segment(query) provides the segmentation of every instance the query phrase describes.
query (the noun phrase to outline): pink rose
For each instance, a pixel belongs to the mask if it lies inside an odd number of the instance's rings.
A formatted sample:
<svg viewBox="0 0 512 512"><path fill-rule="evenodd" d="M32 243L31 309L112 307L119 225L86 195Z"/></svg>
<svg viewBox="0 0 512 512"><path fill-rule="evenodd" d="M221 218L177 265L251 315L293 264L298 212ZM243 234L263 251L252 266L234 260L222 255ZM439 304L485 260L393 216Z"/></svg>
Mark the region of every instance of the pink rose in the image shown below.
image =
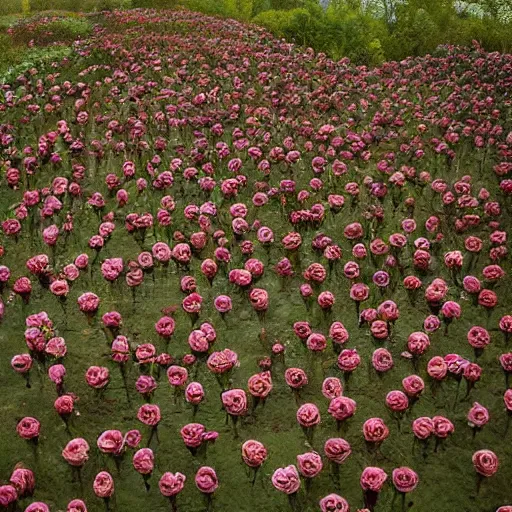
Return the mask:
<svg viewBox="0 0 512 512"><path fill-rule="evenodd" d="M434 431L434 424L431 418L425 417L421 417L414 420L412 424L412 429L415 436L419 439L423 440L428 438Z"/></svg>
<svg viewBox="0 0 512 512"><path fill-rule="evenodd" d="M188 372L186 368L175 365L171 365L167 371L167 375L169 383L173 386L183 386L186 382L188 378Z"/></svg>
<svg viewBox="0 0 512 512"><path fill-rule="evenodd" d="M298 470L301 475L306 478L312 478L318 475L321 471L323 467L322 458L318 453L314 452L308 452L306 453L297 455L297 462Z"/></svg>
<svg viewBox="0 0 512 512"><path fill-rule="evenodd" d="M202 466L197 472L195 476L195 483L198 489L202 492L206 494L213 494L218 487L218 479L215 471L213 468L206 466Z"/></svg>
<svg viewBox="0 0 512 512"><path fill-rule="evenodd" d="M254 440L247 440L242 446L242 458L245 463L250 467L257 468L265 461L268 455L267 449L265 447L261 442Z"/></svg>
<svg viewBox="0 0 512 512"><path fill-rule="evenodd" d="M12 485L0 485L0 505L3 508L7 508L13 503L15 503L18 498L18 494L16 488Z"/></svg>
<svg viewBox="0 0 512 512"><path fill-rule="evenodd" d="M386 349L382 348L378 348L373 352L372 359L372 365L377 372L384 372L388 371L392 368L394 364L392 356L390 352Z"/></svg>
<svg viewBox="0 0 512 512"><path fill-rule="evenodd" d="M97 445L100 451L106 454L119 455L121 452L123 445L123 441L124 441L122 433L118 430L107 430L102 433L99 437L97 441Z"/></svg>
<svg viewBox="0 0 512 512"><path fill-rule="evenodd" d="M25 508L25 512L50 512L50 507L49 509L48 505L43 502L33 502Z"/></svg>
<svg viewBox="0 0 512 512"><path fill-rule="evenodd" d="M338 397L342 395L343 391L343 387L341 381L336 377L329 377L323 380L322 387L322 393L324 397L330 400Z"/></svg>
<svg viewBox="0 0 512 512"><path fill-rule="evenodd" d="M452 434L454 430L454 426L452 422L446 418L441 416L435 416L432 418L433 426L433 432L435 436L442 439L447 438L451 434Z"/></svg>
<svg viewBox="0 0 512 512"><path fill-rule="evenodd" d="M423 391L425 386L422 378L416 375L412 375L405 377L402 381L402 385L406 394L411 398L415 398L419 396Z"/></svg>
<svg viewBox="0 0 512 512"><path fill-rule="evenodd" d="M345 440L341 438L328 438L324 445L324 452L327 458L333 462L338 464L342 464L350 455L352 450L350 444Z"/></svg>
<svg viewBox="0 0 512 512"><path fill-rule="evenodd" d="M308 382L308 378L306 373L302 369L298 368L288 368L285 372L285 380L288 385L293 389L299 389L305 386Z"/></svg>
<svg viewBox="0 0 512 512"><path fill-rule="evenodd" d="M140 421L146 425L153 427L157 426L161 419L160 409L157 405L151 404L144 404L138 409L137 417Z"/></svg>
<svg viewBox="0 0 512 512"><path fill-rule="evenodd" d="M472 427L482 428L489 421L490 417L488 410L483 406L477 402L474 402L473 405L469 411L467 416L468 424Z"/></svg>
<svg viewBox="0 0 512 512"><path fill-rule="evenodd" d="M303 427L312 427L319 424L321 420L320 413L318 408L315 404L309 403L301 405L297 411L296 415L298 423Z"/></svg>
<svg viewBox="0 0 512 512"><path fill-rule="evenodd" d="M407 397L403 392L398 390L395 390L388 393L386 397L386 405L394 412L401 412L406 410L409 405L409 401Z"/></svg>
<svg viewBox="0 0 512 512"><path fill-rule="evenodd" d="M222 393L221 397L223 406L227 413L233 416L242 416L246 414L247 410L247 397L245 391L241 389L232 389Z"/></svg>
<svg viewBox="0 0 512 512"><path fill-rule="evenodd" d="M290 465L283 468L279 468L273 473L272 478L272 483L275 488L280 491L286 494L290 495L295 493L299 490L300 486L300 478L297 469L295 465Z"/></svg>
<svg viewBox="0 0 512 512"><path fill-rule="evenodd" d="M88 512L87 509L86 505L82 500L78 499L74 499L68 503L66 510L66 512Z"/></svg>
<svg viewBox="0 0 512 512"><path fill-rule="evenodd" d="M249 377L248 382L248 388L251 395L255 397L264 399L268 396L272 389L272 379L270 371L265 371Z"/></svg>
<svg viewBox="0 0 512 512"><path fill-rule="evenodd" d="M16 430L18 434L21 438L26 440L37 439L40 433L40 422L36 419L32 417L25 417L19 421L17 425Z"/></svg>
<svg viewBox="0 0 512 512"><path fill-rule="evenodd" d="M92 387L96 389L101 389L107 386L109 382L109 371L107 367L90 366L86 372L85 377L87 384Z"/></svg>
<svg viewBox="0 0 512 512"><path fill-rule="evenodd" d="M173 335L175 328L175 322L173 318L168 316L162 316L155 324L156 333L165 338L169 338Z"/></svg>
<svg viewBox="0 0 512 512"><path fill-rule="evenodd" d="M97 497L106 499L111 497L114 493L114 481L111 475L106 471L102 471L96 475L93 484L93 490Z"/></svg>
<svg viewBox="0 0 512 512"><path fill-rule="evenodd" d="M351 417L355 414L356 408L356 402L350 398L341 396L331 400L328 409L329 414L338 421L343 421Z"/></svg>
<svg viewBox="0 0 512 512"><path fill-rule="evenodd" d="M68 443L61 453L63 457L70 465L78 467L83 466L89 458L89 446L85 439L80 438L76 438L68 442Z"/></svg>
<svg viewBox="0 0 512 512"><path fill-rule="evenodd" d="M389 435L389 429L381 418L369 418L363 425L363 433L364 437L367 442L372 442L379 443L384 441Z"/></svg>
<svg viewBox="0 0 512 512"><path fill-rule="evenodd" d="M348 502L342 497L338 495L333 493L326 496L320 500L319 505L322 512L349 512L350 508Z"/></svg>
<svg viewBox="0 0 512 512"><path fill-rule="evenodd" d="M159 488L162 495L168 497L172 497L176 495L183 490L186 479L186 476L178 472L176 473L165 472L162 476L159 481Z"/></svg>
<svg viewBox="0 0 512 512"><path fill-rule="evenodd" d="M360 485L364 491L371 491L377 493L381 491L383 486L386 481L388 476L385 471L380 468L376 467L366 467L363 471L360 478Z"/></svg>
<svg viewBox="0 0 512 512"><path fill-rule="evenodd" d="M347 372L351 372L355 370L361 363L361 359L356 349L344 349L339 354L337 363L340 370Z"/></svg>
<svg viewBox="0 0 512 512"><path fill-rule="evenodd" d="M499 462L498 458L495 453L490 450L484 449L475 452L472 457L473 465L477 473L485 477L489 477L494 475L498 470L499 466Z"/></svg>
<svg viewBox="0 0 512 512"><path fill-rule="evenodd" d="M417 487L419 479L417 473L411 469L407 467L401 467L393 470L392 475L393 484L398 491L402 493L406 493L412 491Z"/></svg>
<svg viewBox="0 0 512 512"><path fill-rule="evenodd" d="M408 340L407 346L409 351L413 354L418 356L424 354L430 345L430 341L429 336L422 332L414 332L409 335Z"/></svg>
<svg viewBox="0 0 512 512"><path fill-rule="evenodd" d="M85 313L94 313L98 309L100 301L99 297L95 294L91 292L86 292L79 297L77 301L79 306L80 310Z"/></svg>
<svg viewBox="0 0 512 512"><path fill-rule="evenodd" d="M25 468L18 464L13 471L9 480L9 482L15 488L17 493L17 497L20 498L31 495L33 494L35 487L35 476L33 471L29 469ZM0 490L0 504L2 501L1 497L2 493Z"/></svg>
<svg viewBox="0 0 512 512"><path fill-rule="evenodd" d="M153 451L149 448L142 448L135 453L132 460L133 465L135 470L139 473L143 475L148 475L152 473L154 466L154 456Z"/></svg>
<svg viewBox="0 0 512 512"><path fill-rule="evenodd" d="M201 403L204 397L204 390L202 385L198 382L192 382L185 388L185 397L186 401L194 405Z"/></svg>

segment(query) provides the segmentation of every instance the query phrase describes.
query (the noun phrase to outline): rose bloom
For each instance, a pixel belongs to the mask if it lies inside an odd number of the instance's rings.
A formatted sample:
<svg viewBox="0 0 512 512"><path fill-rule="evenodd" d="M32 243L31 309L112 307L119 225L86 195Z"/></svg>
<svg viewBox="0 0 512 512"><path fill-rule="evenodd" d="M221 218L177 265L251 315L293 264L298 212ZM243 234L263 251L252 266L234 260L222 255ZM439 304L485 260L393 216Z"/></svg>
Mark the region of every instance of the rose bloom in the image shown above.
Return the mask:
<svg viewBox="0 0 512 512"><path fill-rule="evenodd" d="M313 333L307 338L306 344L309 350L316 352L324 351L327 345L325 337L319 333Z"/></svg>
<svg viewBox="0 0 512 512"><path fill-rule="evenodd" d="M382 340L387 338L389 334L387 324L385 321L381 320L376 320L371 324L370 329L370 331L372 335L375 339Z"/></svg>
<svg viewBox="0 0 512 512"><path fill-rule="evenodd" d="M149 448L142 448L135 453L132 460L133 465L135 470L139 473L143 475L147 475L152 473L154 466L154 456L153 451Z"/></svg>
<svg viewBox="0 0 512 512"><path fill-rule="evenodd" d="M167 375L169 383L173 386L180 386L184 385L188 378L188 372L186 368L175 365L171 365L167 371Z"/></svg>
<svg viewBox="0 0 512 512"><path fill-rule="evenodd" d="M207 365L210 371L216 374L221 374L230 371L234 366L238 364L238 358L237 354L229 349L224 349L223 351L217 352L213 352L209 357L207 361Z"/></svg>
<svg viewBox="0 0 512 512"><path fill-rule="evenodd" d="M408 338L408 342L407 346L409 351L414 355L420 356L426 352L430 345L430 341L429 336L422 332L412 332Z"/></svg>
<svg viewBox="0 0 512 512"><path fill-rule="evenodd" d="M363 425L363 433L364 437L367 442L372 442L379 443L384 441L389 435L389 429L381 418L369 418Z"/></svg>
<svg viewBox="0 0 512 512"><path fill-rule="evenodd" d="M294 332L300 339L304 340L308 338L308 337L312 332L311 328L309 323L305 321L294 322L293 328Z"/></svg>
<svg viewBox="0 0 512 512"><path fill-rule="evenodd" d="M40 433L40 422L36 419L32 417L25 417L18 422L16 429L17 432L20 437L26 440L37 439Z"/></svg>
<svg viewBox="0 0 512 512"><path fill-rule="evenodd" d="M96 475L93 484L93 490L97 497L102 498L110 498L114 493L114 481L112 477L107 471L102 471Z"/></svg>
<svg viewBox="0 0 512 512"><path fill-rule="evenodd" d="M342 464L349 457L351 453L351 447L349 443L345 440L341 438L330 438L325 441L324 447L324 452L327 458L331 461L338 464Z"/></svg>
<svg viewBox="0 0 512 512"><path fill-rule="evenodd" d="M102 433L99 437L97 441L97 445L100 451L107 454L111 454L116 455L120 454L123 444L123 437L122 433L118 430L107 430Z"/></svg>
<svg viewBox="0 0 512 512"><path fill-rule="evenodd" d="M74 499L68 503L66 510L66 512L88 512L87 509L86 505L82 500L78 499Z"/></svg>
<svg viewBox="0 0 512 512"><path fill-rule="evenodd" d="M137 418L143 423L149 426L153 427L157 426L161 419L160 409L157 405L149 404L143 404L139 409L137 414Z"/></svg>
<svg viewBox="0 0 512 512"><path fill-rule="evenodd" d="M42 502L33 502L25 508L25 512L50 512L50 509L46 503Z"/></svg>
<svg viewBox="0 0 512 512"><path fill-rule="evenodd" d="M204 397L204 390L202 385L198 382L192 382L185 388L185 397L186 401L194 405L201 403Z"/></svg>
<svg viewBox="0 0 512 512"><path fill-rule="evenodd" d="M214 305L216 309L219 313L224 314L232 310L232 302L230 297L225 295L218 295L214 300Z"/></svg>
<svg viewBox="0 0 512 512"><path fill-rule="evenodd" d="M401 391L397 390L393 390L388 393L386 397L386 404L392 411L397 412L401 412L406 410L409 405L409 401L407 396Z"/></svg>
<svg viewBox="0 0 512 512"><path fill-rule="evenodd" d="M488 289L484 289L479 292L478 298L478 304L488 309L493 308L497 305L498 301L498 297L496 293Z"/></svg>
<svg viewBox="0 0 512 512"><path fill-rule="evenodd" d="M405 377L402 381L402 385L406 394L411 398L418 397L423 391L425 386L422 378L416 375L412 375Z"/></svg>
<svg viewBox="0 0 512 512"><path fill-rule="evenodd" d="M312 478L318 475L321 471L323 467L322 458L318 453L314 452L308 452L306 453L297 455L297 464L299 472L303 477L308 478Z"/></svg>
<svg viewBox="0 0 512 512"><path fill-rule="evenodd" d="M230 415L235 416L239 416L244 415L247 411L247 397L245 391L241 389L232 389L222 393L221 397L223 406Z"/></svg>
<svg viewBox="0 0 512 512"><path fill-rule="evenodd" d="M442 356L435 356L427 363L427 372L431 378L437 380L441 380L445 378L447 374L448 370L448 366Z"/></svg>
<svg viewBox="0 0 512 512"><path fill-rule="evenodd" d="M83 466L89 458L89 450L90 448L86 440L82 438L75 438L67 443L66 447L63 449L62 454L63 457L70 465L78 467Z"/></svg>
<svg viewBox="0 0 512 512"><path fill-rule="evenodd" d="M475 452L472 457L472 461L476 472L485 477L489 477L494 475L498 470L499 466L499 462L498 458L495 453L490 450L484 449Z"/></svg>
<svg viewBox="0 0 512 512"><path fill-rule="evenodd" d="M355 370L361 363L361 359L356 349L345 349L340 352L338 357L337 364L340 370L347 372L351 372Z"/></svg>
<svg viewBox="0 0 512 512"><path fill-rule="evenodd" d="M343 387L341 382L339 378L335 377L329 377L323 380L322 387L322 393L324 397L330 400L338 397L342 395L343 391Z"/></svg>
<svg viewBox="0 0 512 512"><path fill-rule="evenodd" d="M280 491L286 494L290 495L295 493L299 490L300 486L300 478L296 466L292 465L283 468L279 468L273 473L272 478L272 483L275 488Z"/></svg>
<svg viewBox="0 0 512 512"><path fill-rule="evenodd" d="M512 412L512 388L505 391L503 398L507 411Z"/></svg>
<svg viewBox="0 0 512 512"><path fill-rule="evenodd" d="M392 476L393 483L395 487L399 492L404 493L411 492L417 487L419 480L417 473L411 469L407 467L402 467L393 469Z"/></svg>
<svg viewBox="0 0 512 512"><path fill-rule="evenodd" d="M329 414L338 421L342 421L347 419L351 417L355 414L356 410L356 402L350 398L341 396L331 400L328 409Z"/></svg>
<svg viewBox="0 0 512 512"><path fill-rule="evenodd" d="M124 441L128 447L132 448L136 448L140 443L142 438L142 436L139 430L135 429L129 431L125 434Z"/></svg>
<svg viewBox="0 0 512 512"><path fill-rule="evenodd" d="M20 498L31 495L33 494L35 487L35 476L33 471L29 469L24 468L21 464L17 464L10 477L9 482L15 488L18 498ZM1 503L1 497L0 499L0 505Z"/></svg>
<svg viewBox="0 0 512 512"><path fill-rule="evenodd" d="M350 508L348 502L342 497L333 493L326 496L320 500L319 504L321 512L349 512Z"/></svg>
<svg viewBox="0 0 512 512"><path fill-rule="evenodd" d="M447 301L442 305L441 312L444 316L445 318L450 319L456 319L460 318L462 312L459 304L453 301Z"/></svg>
<svg viewBox="0 0 512 512"><path fill-rule="evenodd" d="M301 405L297 411L296 416L298 422L301 426L306 428L315 426L319 424L321 420L320 413L318 408L315 404L309 403Z"/></svg>
<svg viewBox="0 0 512 512"><path fill-rule="evenodd" d="M431 418L425 417L419 417L413 421L412 425L412 429L414 434L417 438L421 440L425 440L433 434L434 430L434 424Z"/></svg>
<svg viewBox="0 0 512 512"><path fill-rule="evenodd" d="M242 458L245 464L253 468L258 468L267 458L268 454L267 450L264 445L260 442L255 440L248 440L243 444L241 449L242 453Z"/></svg>
<svg viewBox="0 0 512 512"><path fill-rule="evenodd" d="M392 356L390 352L386 349L382 348L378 348L373 352L372 357L372 365L377 372L384 372L388 371L392 368L394 364Z"/></svg>
<svg viewBox="0 0 512 512"><path fill-rule="evenodd" d="M206 494L213 494L218 487L218 479L215 471L213 468L206 466L202 466L197 472L195 476L195 482L198 489L202 492Z"/></svg>
<svg viewBox="0 0 512 512"><path fill-rule="evenodd" d="M255 310L259 312L263 312L268 309L269 301L268 293L264 289L254 288L249 292L249 299L252 306Z"/></svg>
<svg viewBox="0 0 512 512"><path fill-rule="evenodd" d="M95 294L91 292L87 292L79 296L77 300L80 310L85 313L94 313L98 309L100 301L99 297Z"/></svg>
<svg viewBox="0 0 512 512"><path fill-rule="evenodd" d="M363 471L360 478L360 482L361 488L365 491L371 491L377 493L381 491L383 486L386 481L388 476L385 471L380 468L374 467L366 467Z"/></svg>
<svg viewBox="0 0 512 512"><path fill-rule="evenodd" d="M334 343L342 345L348 341L349 337L349 333L341 322L337 321L331 324L329 331L329 336Z"/></svg>
<svg viewBox="0 0 512 512"><path fill-rule="evenodd" d="M18 498L18 494L16 488L12 485L0 485L0 506L7 508L13 503L15 503Z"/></svg>
<svg viewBox="0 0 512 512"><path fill-rule="evenodd" d="M452 434L454 430L454 426L452 422L446 418L441 416L435 416L432 418L433 424L433 432L435 436L442 439L446 438L451 434Z"/></svg>
<svg viewBox="0 0 512 512"><path fill-rule="evenodd" d="M490 417L488 410L483 406L477 402L474 402L473 405L469 411L467 416L468 424L472 427L482 428L489 421Z"/></svg>
<svg viewBox="0 0 512 512"><path fill-rule="evenodd" d="M180 492L183 490L186 479L186 476L178 472L174 474L169 472L165 472L162 476L159 481L159 488L162 495L168 497L176 496Z"/></svg>
<svg viewBox="0 0 512 512"><path fill-rule="evenodd" d="M288 385L293 389L299 389L303 387L308 384L308 379L307 375L303 369L297 368L288 368L285 372L285 380Z"/></svg>
<svg viewBox="0 0 512 512"><path fill-rule="evenodd" d="M251 395L255 397L263 399L268 396L272 389L272 379L270 371L265 371L249 377L248 382L248 388Z"/></svg>
<svg viewBox="0 0 512 512"><path fill-rule="evenodd" d="M69 415L73 412L74 408L74 404L75 398L73 395L69 394L58 396L54 403L54 407L58 414L65 417Z"/></svg>
<svg viewBox="0 0 512 512"><path fill-rule="evenodd" d="M403 279L404 288L411 291L419 289L422 285L421 281L418 277L414 276L408 276Z"/></svg>
<svg viewBox="0 0 512 512"><path fill-rule="evenodd" d="M357 302L362 302L368 299L369 295L369 291L370 291L368 286L362 283L356 283L351 287L350 292L350 298Z"/></svg>
<svg viewBox="0 0 512 512"><path fill-rule="evenodd" d="M481 284L479 280L475 277L473 276L465 276L463 280L463 284L464 290L468 293L472 294L479 293L481 289Z"/></svg>
<svg viewBox="0 0 512 512"><path fill-rule="evenodd" d="M85 377L87 384L92 387L96 389L101 389L107 386L109 382L109 372L108 368L95 366L90 366L86 372Z"/></svg>
<svg viewBox="0 0 512 512"><path fill-rule="evenodd" d="M440 325L441 327L441 322L439 318L435 315L429 315L429 316L425 318L423 325L423 326L425 330L426 331L430 333L434 332L439 329Z"/></svg>

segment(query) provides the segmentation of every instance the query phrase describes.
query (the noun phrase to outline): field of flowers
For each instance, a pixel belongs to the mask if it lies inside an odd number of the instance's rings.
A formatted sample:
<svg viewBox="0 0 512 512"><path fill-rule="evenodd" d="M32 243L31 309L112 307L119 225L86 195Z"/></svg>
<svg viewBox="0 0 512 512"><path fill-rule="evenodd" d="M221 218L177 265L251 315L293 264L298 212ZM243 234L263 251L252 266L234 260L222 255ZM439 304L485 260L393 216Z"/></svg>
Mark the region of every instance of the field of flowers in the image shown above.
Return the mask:
<svg viewBox="0 0 512 512"><path fill-rule="evenodd" d="M105 13L74 22L85 35L74 42L50 28L59 21L52 16L13 26L8 36L32 46L61 42L51 57L11 72L0 86L0 417L0 510L33 512L236 511L511 512L512 508L512 390L510 386L512 315L509 244L512 178L512 55L485 52L476 44L471 48L441 47L435 55L385 64L373 70L276 40L262 28L184 11L135 10Z"/></svg>

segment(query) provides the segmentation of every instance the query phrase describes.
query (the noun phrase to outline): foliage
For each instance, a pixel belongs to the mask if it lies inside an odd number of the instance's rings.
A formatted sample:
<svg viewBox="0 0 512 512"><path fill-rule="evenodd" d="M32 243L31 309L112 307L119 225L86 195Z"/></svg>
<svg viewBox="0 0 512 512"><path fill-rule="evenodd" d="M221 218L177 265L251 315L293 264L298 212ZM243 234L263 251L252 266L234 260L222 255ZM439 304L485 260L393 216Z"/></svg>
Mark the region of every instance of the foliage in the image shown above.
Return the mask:
<svg viewBox="0 0 512 512"><path fill-rule="evenodd" d="M92 32L92 23L84 17L75 15L71 16L59 14L50 14L44 16L38 15L31 17L18 19L9 29L8 32L11 37L14 44L22 44L26 43L42 45L69 42L86 37Z"/></svg>

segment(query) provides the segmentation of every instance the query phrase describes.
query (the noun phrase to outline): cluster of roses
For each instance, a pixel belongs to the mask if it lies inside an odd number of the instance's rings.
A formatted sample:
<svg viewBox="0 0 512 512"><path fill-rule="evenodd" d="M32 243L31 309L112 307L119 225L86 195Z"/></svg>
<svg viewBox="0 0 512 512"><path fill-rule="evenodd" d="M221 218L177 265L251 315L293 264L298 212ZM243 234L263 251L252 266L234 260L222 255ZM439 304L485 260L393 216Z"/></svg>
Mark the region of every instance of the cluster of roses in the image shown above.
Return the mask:
<svg viewBox="0 0 512 512"><path fill-rule="evenodd" d="M218 378L223 409L232 417L236 435L238 419L253 409L271 394L276 361L284 363L285 346L277 341L244 387L231 387L232 372L241 362L232 349L213 350L220 322L198 320L212 304L223 319L234 308L231 294L244 296L264 324L273 291L264 287L270 262L284 289L293 282L308 311L316 300L323 322L296 321L292 330L310 352L325 353L330 338L344 382L332 376L323 380L322 393L329 401L328 412L339 428L356 413L357 402L343 393L363 359L356 348L345 348L350 336L343 322L331 319L340 304L353 300L360 327L367 326L375 344L391 344L401 312L396 302L385 297L406 290L414 307L421 291L431 314L423 320L423 330L409 333L402 357L413 362L415 371L382 398L399 423L426 389L419 368L443 322L445 330L464 313L461 298L487 314L488 326L471 325L466 338L477 359L491 342L492 320L506 274L507 233L499 224L512 190L512 138L502 114L508 107L510 56L450 48L439 58L388 63L378 69L354 68L346 58L338 62L274 39L262 30L191 13L136 10L103 14L118 27L176 22L196 27L193 38L136 31L134 39L99 29L92 40L75 45L79 57L87 63L74 81L60 78L61 64L29 71L1 88L2 111L10 121L0 124L0 152L4 178L0 186L14 209L3 215L0 257L13 255L11 266L0 264L0 292L11 292L6 304L14 307L20 295L25 309L36 283L57 297L66 317L66 297L80 284L97 287L78 293L77 306L94 325L103 300L93 274L98 268L113 290L122 277L136 299L137 287L145 291L148 276L171 280L175 270L180 273L181 309L192 320L188 353L177 359L167 351L181 313L171 308L154 323L155 332L166 345L163 351L150 341L132 347L118 311L106 311L101 318L113 361L124 375L129 361L140 369L134 387L145 403L138 407L136 418L150 429L148 447L139 449L140 431L107 430L97 439L98 450L117 459L133 448L133 465L148 487L155 460L150 444L163 417L159 406L151 402L163 369L178 401L182 396L195 412L206 396L202 383L189 377L190 366L203 364ZM78 397L64 390L66 344L45 312L27 316L25 338L29 353L13 356L12 369L28 378L33 361L45 365L58 393L54 408L67 424ZM434 355L425 365L432 389L446 377L468 382L468 394L483 373L482 366L458 354ZM312 451L297 455L297 464L275 470L273 486L291 496L323 469L321 454ZM310 442L321 417L318 405L300 400L300 390L310 382L304 369L291 366L284 370L284 380L297 397L296 419ZM412 434L423 443L432 435L440 442L454 432L454 423L443 415L413 419ZM195 455L220 435L195 422L184 425L179 431L186 447ZM372 510L388 476L382 468L366 467L360 478L367 508ZM382 418L370 417L362 424L365 442L376 450L389 437L389 429ZM61 454L70 465L79 469L88 461L89 446L85 438L72 438ZM323 451L330 463L340 465L351 455L351 445L342 437L329 437ZM263 443L251 439L242 445L242 460L255 471L269 456ZM85 372L85 382L101 396L110 382L110 367L91 365ZM472 464L479 475L492 476L498 468L497 454L487 449L475 451ZM395 468L391 480L399 493L413 491L419 476L408 467ZM186 480L182 473L164 473L158 487L174 503ZM375 348L370 363L379 376L396 365L389 345ZM215 469L203 465L194 478L199 490L210 496L219 486ZM17 433L35 445L42 427L36 418L25 417L17 423ZM95 495L108 501L114 493L114 478L104 470L94 480ZM466 415L471 429L480 429L491 419L487 408L476 401ZM320 501L321 510L349 510L345 499L332 493ZM455 179L439 177L474 161L481 168ZM140 249L124 259L116 245L118 239L134 241ZM226 290L207 301L203 285L225 284ZM502 316L498 323L507 343L512 329L512 316ZM30 242L30 254L22 271L16 248ZM507 376L512 372L512 353L504 352L498 360ZM89 250L71 258L68 249L77 237ZM25 125L34 121L44 125L37 137L23 133ZM30 493L12 483L3 494L16 498ZM91 48L108 57L108 65L93 63ZM512 392L506 380L505 409L512 415ZM85 503L74 499L67 511L86 511ZM428 94L428 102L410 101L418 89ZM49 507L35 502L26 510L44 512ZM126 114L127 101L137 104L137 114ZM104 110L95 93L101 93L110 107ZM138 58L127 64L126 56L136 49ZM8 311L0 297L0 321ZM479 181L488 169L491 180ZM448 100L442 87L454 93Z"/></svg>

